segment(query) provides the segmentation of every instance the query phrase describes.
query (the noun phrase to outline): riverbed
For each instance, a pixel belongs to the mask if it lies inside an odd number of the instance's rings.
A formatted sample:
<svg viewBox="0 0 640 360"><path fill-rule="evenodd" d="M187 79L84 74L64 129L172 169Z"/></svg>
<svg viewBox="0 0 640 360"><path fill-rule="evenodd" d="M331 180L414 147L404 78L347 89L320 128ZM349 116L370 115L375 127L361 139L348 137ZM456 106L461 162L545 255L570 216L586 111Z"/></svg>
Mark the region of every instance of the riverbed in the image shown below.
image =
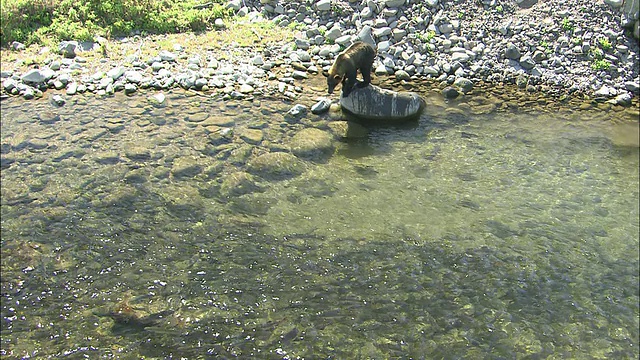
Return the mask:
<svg viewBox="0 0 640 360"><path fill-rule="evenodd" d="M585 110L504 101L483 95L447 102L438 93L416 88L427 100L427 108L418 121L397 125L347 123L339 114L285 116L293 104L281 99L221 100L174 90L159 104L153 93L107 97L78 96L59 108L46 99L29 102L13 98L2 101L2 356L21 358L71 355L107 358L151 357L371 358L637 358L639 354L639 178L638 121L630 112L608 111L604 103ZM322 133L300 145L295 136L312 127ZM269 163L269 154L287 154ZM313 104L314 93L299 100Z"/></svg>

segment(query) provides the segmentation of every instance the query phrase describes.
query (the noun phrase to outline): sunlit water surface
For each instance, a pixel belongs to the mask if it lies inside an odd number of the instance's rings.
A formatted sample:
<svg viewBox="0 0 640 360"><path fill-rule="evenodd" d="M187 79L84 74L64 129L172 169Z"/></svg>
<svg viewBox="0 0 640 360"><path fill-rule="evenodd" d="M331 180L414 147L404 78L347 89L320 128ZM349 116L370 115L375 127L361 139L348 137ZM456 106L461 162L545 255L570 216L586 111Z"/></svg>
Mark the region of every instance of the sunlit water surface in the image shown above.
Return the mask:
<svg viewBox="0 0 640 360"><path fill-rule="evenodd" d="M301 123L282 118L291 105L275 101L229 102L170 94L166 108L149 105L144 96L131 98L81 99L56 109L48 101L25 102L13 99L2 101L2 355L13 358L69 355L107 358L158 357L362 358L473 359L500 358L638 358L639 254L638 122L613 124L602 112L464 114L433 106L415 123L397 127L372 126L366 139L337 140L332 155L304 161L302 175L279 178L246 176L247 163L263 152L287 151L287 139L305 127L328 129L329 121L310 114ZM230 177L245 185L226 190ZM197 117L204 112L212 114L206 121ZM245 136L260 129L261 137Z"/></svg>

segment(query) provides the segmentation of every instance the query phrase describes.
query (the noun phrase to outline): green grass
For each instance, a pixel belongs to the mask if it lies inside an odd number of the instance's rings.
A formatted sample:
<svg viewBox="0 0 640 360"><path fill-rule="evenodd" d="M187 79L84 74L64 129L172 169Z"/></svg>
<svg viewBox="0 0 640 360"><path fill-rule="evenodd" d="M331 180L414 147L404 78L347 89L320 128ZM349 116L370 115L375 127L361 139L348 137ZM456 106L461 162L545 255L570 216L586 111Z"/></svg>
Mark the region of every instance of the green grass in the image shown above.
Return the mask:
<svg viewBox="0 0 640 360"><path fill-rule="evenodd" d="M203 9L194 9L194 6L204 2L197 0L90 0L85 1L67 0L4 0L1 6L0 29L1 45L5 46L14 41L19 41L29 45L34 43L43 44L47 41L72 40L90 40L96 35L106 36L129 35L134 29L151 33L173 33L189 31L202 31L211 28L215 18L226 18L232 16L232 11L225 8L222 0L214 0L212 5Z"/></svg>

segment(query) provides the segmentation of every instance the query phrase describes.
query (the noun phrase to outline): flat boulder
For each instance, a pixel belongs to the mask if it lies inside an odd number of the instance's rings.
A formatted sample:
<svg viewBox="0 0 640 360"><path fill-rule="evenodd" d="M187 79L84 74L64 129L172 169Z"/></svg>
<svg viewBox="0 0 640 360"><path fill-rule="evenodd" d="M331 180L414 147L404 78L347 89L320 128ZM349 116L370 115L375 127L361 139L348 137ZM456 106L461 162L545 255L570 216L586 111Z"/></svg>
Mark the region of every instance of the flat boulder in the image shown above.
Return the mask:
<svg viewBox="0 0 640 360"><path fill-rule="evenodd" d="M370 120L386 122L398 122L417 118L426 105L424 99L414 92L398 92L381 88L373 85L362 88L355 87L348 97L340 97L340 104L343 109L359 118Z"/></svg>
<svg viewBox="0 0 640 360"><path fill-rule="evenodd" d="M305 163L294 155L289 153L279 152L261 154L248 163L248 172L250 173L267 179L282 180L295 177L303 173L306 169Z"/></svg>

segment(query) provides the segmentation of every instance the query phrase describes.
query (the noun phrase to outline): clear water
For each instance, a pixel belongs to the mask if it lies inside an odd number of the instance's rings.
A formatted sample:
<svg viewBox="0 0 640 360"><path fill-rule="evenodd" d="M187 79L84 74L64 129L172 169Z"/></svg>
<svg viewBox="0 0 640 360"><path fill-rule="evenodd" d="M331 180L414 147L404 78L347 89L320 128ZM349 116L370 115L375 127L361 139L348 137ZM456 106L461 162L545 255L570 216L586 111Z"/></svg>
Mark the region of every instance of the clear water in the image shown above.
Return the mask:
<svg viewBox="0 0 640 360"><path fill-rule="evenodd" d="M303 174L282 180L256 175L243 187L224 187L255 157L265 152L285 150L288 139L304 127L328 128L329 121L310 114L301 124L285 120L282 115L291 105L276 101L232 102L170 94L165 107L152 106L144 97L99 99L79 98L59 109L44 101L26 102L14 99L2 101L2 356L8 358L50 357L149 358L396 358L436 359L539 358L637 358L639 354L639 161L637 121L612 121L607 112L537 111L476 115L433 100L420 121L402 126L370 126L368 138L336 142L333 155L303 163ZM246 140L247 130L262 130L262 140ZM211 115L203 123L196 117L205 111Z"/></svg>

